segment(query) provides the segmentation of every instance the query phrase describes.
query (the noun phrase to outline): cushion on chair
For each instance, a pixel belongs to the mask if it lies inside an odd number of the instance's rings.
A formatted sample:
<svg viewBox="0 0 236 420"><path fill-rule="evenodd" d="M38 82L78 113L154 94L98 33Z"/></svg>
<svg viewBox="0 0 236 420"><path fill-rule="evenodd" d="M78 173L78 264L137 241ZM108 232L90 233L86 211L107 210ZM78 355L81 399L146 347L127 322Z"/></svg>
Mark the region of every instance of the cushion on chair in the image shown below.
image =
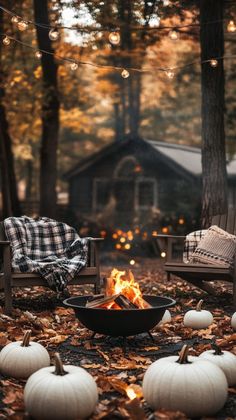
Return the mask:
<svg viewBox="0 0 236 420"><path fill-rule="evenodd" d="M236 249L236 236L231 234L230 234L217 226L213 225L205 233L203 238L200 241L198 245L190 258L190 263L200 263L218 265L226 267L233 266Z"/></svg>
<svg viewBox="0 0 236 420"><path fill-rule="evenodd" d="M194 231L186 235L184 243L183 258L183 262L185 263L189 263L193 253L197 247L199 243L204 236L204 235L207 231L207 229L204 229L200 230Z"/></svg>

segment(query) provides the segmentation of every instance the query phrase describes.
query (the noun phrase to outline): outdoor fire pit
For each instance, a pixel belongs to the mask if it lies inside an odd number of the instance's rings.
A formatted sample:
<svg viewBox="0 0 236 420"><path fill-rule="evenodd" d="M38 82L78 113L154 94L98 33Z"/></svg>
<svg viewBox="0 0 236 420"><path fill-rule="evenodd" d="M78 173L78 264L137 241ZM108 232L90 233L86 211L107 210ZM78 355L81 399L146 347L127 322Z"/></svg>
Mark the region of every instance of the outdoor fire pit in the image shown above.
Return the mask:
<svg viewBox="0 0 236 420"><path fill-rule="evenodd" d="M83 325L94 332L111 336L129 336L139 334L144 332L148 332L157 325L162 318L166 309L175 305L175 301L172 298L147 295L142 296L151 306L147 308L117 309L95 308L86 307L87 302L93 297L91 296L82 296L72 297L65 300L64 304L74 309L76 315Z"/></svg>
<svg viewBox="0 0 236 420"><path fill-rule="evenodd" d="M95 333L99 333L111 336L128 336L146 332L150 334L150 330L160 322L166 309L176 304L173 298L147 295L142 295L139 285L135 280L132 272L129 270L128 274L124 271L113 269L111 273L110 277L104 279L104 293L99 295L83 296L72 297L65 300L64 304L74 309L76 315L83 325L91 330Z"/></svg>

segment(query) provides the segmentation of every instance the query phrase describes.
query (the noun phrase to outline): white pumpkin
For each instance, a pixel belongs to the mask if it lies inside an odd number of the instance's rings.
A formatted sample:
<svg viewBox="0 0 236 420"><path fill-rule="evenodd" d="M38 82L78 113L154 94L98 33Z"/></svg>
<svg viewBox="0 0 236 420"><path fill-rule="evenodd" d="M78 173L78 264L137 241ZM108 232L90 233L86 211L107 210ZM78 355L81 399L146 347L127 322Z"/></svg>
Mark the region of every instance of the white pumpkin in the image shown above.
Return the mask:
<svg viewBox="0 0 236 420"><path fill-rule="evenodd" d="M234 331L236 331L236 311L232 316L231 321L231 325Z"/></svg>
<svg viewBox="0 0 236 420"><path fill-rule="evenodd" d="M18 341L7 344L0 352L0 371L3 375L16 378L27 379L31 374L35 372L39 369L50 365L50 358L49 354L45 348L40 344L36 342L30 341L31 331L27 331L24 336L23 341Z"/></svg>
<svg viewBox="0 0 236 420"><path fill-rule="evenodd" d="M232 353L228 351L222 351L217 345L213 344L212 343L213 350L207 350L202 353L201 353L199 357L207 360L213 363L214 363L222 369L227 379L229 387L230 386L232 386L236 384L236 356Z"/></svg>
<svg viewBox="0 0 236 420"><path fill-rule="evenodd" d="M171 321L171 314L169 310L165 310L164 314L161 320L158 324L158 326L161 326L166 323L170 323Z"/></svg>
<svg viewBox="0 0 236 420"><path fill-rule="evenodd" d="M96 384L92 376L81 367L71 365L67 365L64 370L59 354L55 354L55 366L43 368L31 375L26 384L24 391L24 398L26 410L34 419L47 420L74 420L80 418L85 418L91 415L94 410L98 400L98 392Z"/></svg>
<svg viewBox="0 0 236 420"><path fill-rule="evenodd" d="M205 360L194 357L187 358L188 348L186 344L182 349L179 356L171 356L160 359L149 366L144 376L143 383L143 395L149 405L155 410L163 408L163 409L176 411L177 410L181 411L189 417L211 416L218 412L225 404L227 397L227 392L228 386L226 378L222 370L214 364Z"/></svg>
<svg viewBox="0 0 236 420"><path fill-rule="evenodd" d="M213 321L213 317L210 311L204 310L201 309L203 301L204 300L200 300L197 305L195 310L191 310L185 313L183 323L184 321L184 326L189 327L195 329L201 329L209 327L211 325Z"/></svg>

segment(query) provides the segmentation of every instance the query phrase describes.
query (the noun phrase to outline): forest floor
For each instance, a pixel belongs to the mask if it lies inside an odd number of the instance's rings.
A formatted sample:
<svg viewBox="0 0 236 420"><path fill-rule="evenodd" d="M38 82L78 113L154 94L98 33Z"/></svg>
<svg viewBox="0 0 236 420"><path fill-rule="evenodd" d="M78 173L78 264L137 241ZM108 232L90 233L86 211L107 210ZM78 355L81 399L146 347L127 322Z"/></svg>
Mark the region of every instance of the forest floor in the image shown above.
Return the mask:
<svg viewBox="0 0 236 420"><path fill-rule="evenodd" d="M187 419L182 413L163 410L153 413L142 398L141 386L143 375L149 365L159 358L178 353L184 344L189 344L191 354L198 355L203 351L210 348L210 343L214 340L224 350L228 350L236 354L236 333L231 329L230 318L232 314L232 296L231 285L221 282L215 283L219 296L211 296L179 279L174 277L169 283L163 269L163 261L156 259L139 258L132 270L135 278L139 283L143 293L170 297L176 300L176 305L170 309L172 321L162 326L156 327L152 330L154 341L146 334L141 334L134 337L127 337L124 349L123 342L120 338L114 338L98 335L91 340L91 331L83 327L76 318L73 310L66 308L53 292L40 287L19 289L15 289L14 306L12 317L6 317L0 307L0 348L12 341L22 340L25 330L32 330L32 338L46 347L52 358L55 352L59 352L62 360L66 364L74 364L82 367L92 374L96 381L99 389L99 402L91 419L108 419L135 418L135 414L128 410L126 404L128 400L124 390L127 385L131 385L135 390L145 411L147 419ZM23 391L26 380L18 380L0 375L0 419L11 419L18 420L30 418L24 410ZM194 308L199 299L204 299L204 309L210 310L214 317L214 322L209 328L202 330L193 330L183 326L183 317L186 310ZM236 387L231 387L225 407L211 419L236 419ZM90 286L78 286L70 289L71 294L91 294ZM107 259L109 265L103 264L101 268L103 277L111 273L112 266ZM120 266L113 261L114 266L121 270L130 268L129 264ZM0 305L4 303L1 295Z"/></svg>

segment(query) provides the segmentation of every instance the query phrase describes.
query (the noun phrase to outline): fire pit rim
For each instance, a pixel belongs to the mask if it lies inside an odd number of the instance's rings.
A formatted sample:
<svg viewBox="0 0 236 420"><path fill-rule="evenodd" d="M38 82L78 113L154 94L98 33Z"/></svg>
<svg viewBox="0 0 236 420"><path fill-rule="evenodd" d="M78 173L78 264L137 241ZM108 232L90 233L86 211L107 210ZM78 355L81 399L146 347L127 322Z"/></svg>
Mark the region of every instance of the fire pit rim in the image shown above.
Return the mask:
<svg viewBox="0 0 236 420"><path fill-rule="evenodd" d="M69 302L69 305L68 302L70 300L83 297L88 299L89 298L93 296L94 295L76 295L68 298L63 301L63 305L64 304L69 307L74 308L81 308L89 310L103 311L107 311L116 313L121 311L123 312L138 311L143 310L147 311L151 311L157 308L166 308L174 306L177 302L175 300L167 296L146 295L142 295L147 298L152 297L158 297L163 298L169 300L169 303L168 303L161 305L153 306L146 308L135 308L125 309L127 308L117 309L112 308L110 309L98 307L96 308L89 308L85 306L73 304Z"/></svg>

